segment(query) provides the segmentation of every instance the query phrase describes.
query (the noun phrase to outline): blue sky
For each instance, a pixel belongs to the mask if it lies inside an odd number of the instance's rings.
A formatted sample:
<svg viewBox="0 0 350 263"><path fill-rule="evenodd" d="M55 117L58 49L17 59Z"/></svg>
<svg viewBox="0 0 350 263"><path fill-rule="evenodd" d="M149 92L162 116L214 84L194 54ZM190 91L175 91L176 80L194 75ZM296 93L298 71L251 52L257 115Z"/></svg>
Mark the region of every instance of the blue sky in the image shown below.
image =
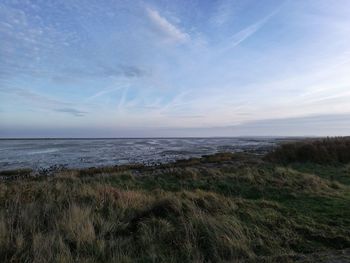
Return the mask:
<svg viewBox="0 0 350 263"><path fill-rule="evenodd" d="M1 0L0 5L0 137L127 137L162 136L341 135L350 134L350 0L329 1L317 0L274 1L240 0L155 1L79 0Z"/></svg>

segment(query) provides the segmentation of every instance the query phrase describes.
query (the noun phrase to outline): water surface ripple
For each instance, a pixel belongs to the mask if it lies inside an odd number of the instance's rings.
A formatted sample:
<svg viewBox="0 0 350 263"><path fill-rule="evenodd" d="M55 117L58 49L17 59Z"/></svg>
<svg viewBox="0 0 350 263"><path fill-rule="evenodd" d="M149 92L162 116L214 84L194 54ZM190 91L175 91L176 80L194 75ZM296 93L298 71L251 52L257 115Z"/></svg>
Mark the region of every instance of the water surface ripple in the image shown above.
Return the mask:
<svg viewBox="0 0 350 263"><path fill-rule="evenodd" d="M64 165L72 168L76 168L134 163L152 164L168 162L193 157L197 157L218 152L236 152L241 151L262 152L276 145L277 139L271 138L168 138L156 139L152 138L150 139L40 139L0 140L0 170L5 170L21 168L46 168L55 165Z"/></svg>

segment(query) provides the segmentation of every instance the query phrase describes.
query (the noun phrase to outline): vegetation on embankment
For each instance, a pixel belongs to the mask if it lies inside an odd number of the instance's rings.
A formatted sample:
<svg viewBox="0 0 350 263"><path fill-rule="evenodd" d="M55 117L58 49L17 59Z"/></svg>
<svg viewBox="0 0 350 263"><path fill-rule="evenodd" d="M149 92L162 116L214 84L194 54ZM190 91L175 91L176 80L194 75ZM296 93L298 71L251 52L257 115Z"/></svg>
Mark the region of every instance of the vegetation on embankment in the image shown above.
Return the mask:
<svg viewBox="0 0 350 263"><path fill-rule="evenodd" d="M350 137L334 137L335 138L312 139L304 140L292 143L287 143L283 144L271 153L266 156L268 160L276 161L285 163L296 162L310 162L322 164L349 163L350 161Z"/></svg>
<svg viewBox="0 0 350 263"><path fill-rule="evenodd" d="M30 177L0 181L0 258L6 262L273 262L318 261L333 259L347 260L350 252L350 165L338 162L330 164L286 162L272 162L258 156L227 153L152 167L134 166L110 167L60 171L53 176Z"/></svg>

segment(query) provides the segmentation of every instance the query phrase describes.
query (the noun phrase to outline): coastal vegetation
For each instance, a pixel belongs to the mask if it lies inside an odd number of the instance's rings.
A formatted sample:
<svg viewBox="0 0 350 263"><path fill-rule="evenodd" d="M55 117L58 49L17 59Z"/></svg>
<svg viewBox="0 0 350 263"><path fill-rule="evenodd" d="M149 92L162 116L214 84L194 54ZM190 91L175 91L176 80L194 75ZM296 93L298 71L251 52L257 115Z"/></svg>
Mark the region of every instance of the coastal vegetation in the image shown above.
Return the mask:
<svg viewBox="0 0 350 263"><path fill-rule="evenodd" d="M299 141L300 142L282 144L279 148L267 155L267 159L271 160L285 163L296 162L301 162L303 163L310 162L322 164L350 163L350 137L336 137L334 138L329 138Z"/></svg>
<svg viewBox="0 0 350 263"><path fill-rule="evenodd" d="M5 262L323 262L350 261L350 138L330 138L284 144L265 156L242 153L224 153L154 166L131 165L74 170L64 169L51 174L37 174L31 170L4 171L0 173L0 258Z"/></svg>

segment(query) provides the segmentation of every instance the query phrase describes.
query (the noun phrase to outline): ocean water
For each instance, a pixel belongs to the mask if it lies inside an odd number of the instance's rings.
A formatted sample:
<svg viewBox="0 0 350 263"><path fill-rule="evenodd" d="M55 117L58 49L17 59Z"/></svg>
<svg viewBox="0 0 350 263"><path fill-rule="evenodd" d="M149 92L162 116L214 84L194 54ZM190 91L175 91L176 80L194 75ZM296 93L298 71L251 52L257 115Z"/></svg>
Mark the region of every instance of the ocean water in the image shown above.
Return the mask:
<svg viewBox="0 0 350 263"><path fill-rule="evenodd" d="M116 165L132 163L142 163L148 165L160 163L171 162L179 159L183 159L221 152L239 152L243 151L261 153L265 152L275 146L280 139L272 138L169 138L155 139L150 139L40 139L0 140L0 170L5 170L21 168L32 168L34 169L47 168L57 165L65 166L71 168L93 167L109 165Z"/></svg>

